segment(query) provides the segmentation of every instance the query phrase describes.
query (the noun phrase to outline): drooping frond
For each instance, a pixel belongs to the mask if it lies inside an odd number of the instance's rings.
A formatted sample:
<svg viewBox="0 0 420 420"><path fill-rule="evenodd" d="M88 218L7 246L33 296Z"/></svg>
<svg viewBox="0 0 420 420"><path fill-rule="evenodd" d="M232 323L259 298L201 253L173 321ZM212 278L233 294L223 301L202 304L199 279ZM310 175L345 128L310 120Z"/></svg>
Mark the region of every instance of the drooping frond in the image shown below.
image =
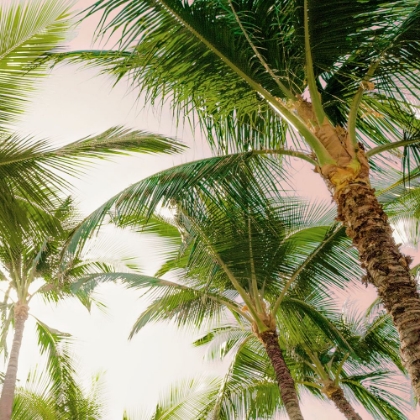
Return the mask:
<svg viewBox="0 0 420 420"><path fill-rule="evenodd" d="M134 184L116 195L106 202L89 216L85 220L75 232L69 245L69 251L74 252L78 245L83 243L93 234L110 213L114 221L121 217L123 222L127 217L140 219L149 218L160 206L167 206L173 203L181 202L184 207L189 207L195 205L193 199L196 194L201 194L211 200L216 200L222 207L224 198L228 196L246 208L250 205L249 198L253 197L254 203L259 205L271 194L275 194L277 177L280 179L281 173L274 160L255 153L250 152L226 156L214 157L185 164L160 172ZM249 191L248 202L244 201L242 189L245 183Z"/></svg>
<svg viewBox="0 0 420 420"><path fill-rule="evenodd" d="M58 148L53 148L46 139L36 141L30 138L20 138L16 136L0 136L0 174L2 181L0 185L0 206L2 213L0 220L0 227L5 235L9 229L12 233L9 240L13 238L14 232L22 225L38 222L39 228L44 224L44 231L51 223L52 214L48 214L57 206L60 190L69 187L69 183L63 178L63 174L78 175L82 171L82 167L94 159L103 158L117 154L126 154L130 152L151 153L176 153L182 150L182 145L166 137L151 134L136 130L131 130L115 127L98 135L79 140Z"/></svg>
<svg viewBox="0 0 420 420"><path fill-rule="evenodd" d="M416 123L414 98L418 96L419 76L418 48L420 12L417 0L369 1L313 1L267 0L254 2L220 0L212 1L154 0L130 1L99 0L89 9L87 15L102 13L98 32L102 35L122 29L120 40L121 55L93 52L87 60L105 66L105 70L120 77L129 74L134 85L144 92L150 101L170 96L179 114L197 115L212 144L224 151L244 150L249 144L253 149L281 147L290 119L286 111L279 111L286 119L278 119L274 110L278 108L272 98L279 98L285 106L306 90L309 69L305 69L309 45L316 86L321 95L325 111L334 124L346 125L354 95L362 95L356 122L358 139L370 147L376 144L382 145L415 136L412 125Z"/></svg>
<svg viewBox="0 0 420 420"><path fill-rule="evenodd" d="M70 335L56 330L37 320L38 345L40 345L41 353L47 355L47 367L49 376L48 387L48 394L49 404L52 404L59 418L67 419L86 418L92 419L100 418L102 409L99 397L94 393L90 396L86 396L84 391L77 382L75 365L70 353L69 340ZM36 400L37 395L36 392L34 395Z"/></svg>

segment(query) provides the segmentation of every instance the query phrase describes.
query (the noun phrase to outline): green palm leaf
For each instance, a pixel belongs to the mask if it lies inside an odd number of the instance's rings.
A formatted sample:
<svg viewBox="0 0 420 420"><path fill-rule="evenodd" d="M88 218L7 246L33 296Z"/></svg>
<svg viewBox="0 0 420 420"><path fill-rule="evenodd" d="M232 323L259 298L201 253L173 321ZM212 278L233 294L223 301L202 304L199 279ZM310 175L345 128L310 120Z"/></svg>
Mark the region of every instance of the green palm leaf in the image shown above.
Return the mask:
<svg viewBox="0 0 420 420"><path fill-rule="evenodd" d="M68 249L70 253L75 251L78 245L83 244L104 221L109 214L115 222L129 225L133 223L133 219L143 220L149 218L160 206L170 206L171 203L182 202L184 206L194 206L194 194L199 193L211 200L215 200L222 207L224 197L229 196L246 207L251 203L245 201L241 195L242 187L246 184L249 191L254 193L255 204L259 205L266 200L265 194L275 194L276 185L272 178L272 174L282 176L274 160L254 152L224 156L219 156L188 163L160 172L134 184L113 197L87 217L75 232L71 239Z"/></svg>
<svg viewBox="0 0 420 420"><path fill-rule="evenodd" d="M33 0L25 2L14 2L7 6L1 6L0 22L0 127L4 128L9 126L22 111L26 100L31 92L36 81L45 74L45 64L29 72L31 65L46 53L57 49L64 40L71 25L70 14L71 2L67 0L53 1L47 0Z"/></svg>
<svg viewBox="0 0 420 420"><path fill-rule="evenodd" d="M183 149L182 145L168 138L135 130L131 130L115 127L95 136L76 141L61 147L54 147L45 140L35 141L29 138L20 138L16 136L2 136L0 144L0 173L2 180L0 184L0 207L2 211L2 217L0 222L4 235L8 230L13 232L21 225L38 221L38 226L48 225L48 218L51 225L51 212L57 205L57 201L60 195L59 191L70 185L64 179L62 174L79 175L83 166L92 159L103 158L117 154L125 154L131 152L154 153L176 153ZM29 211L31 218L26 218Z"/></svg>

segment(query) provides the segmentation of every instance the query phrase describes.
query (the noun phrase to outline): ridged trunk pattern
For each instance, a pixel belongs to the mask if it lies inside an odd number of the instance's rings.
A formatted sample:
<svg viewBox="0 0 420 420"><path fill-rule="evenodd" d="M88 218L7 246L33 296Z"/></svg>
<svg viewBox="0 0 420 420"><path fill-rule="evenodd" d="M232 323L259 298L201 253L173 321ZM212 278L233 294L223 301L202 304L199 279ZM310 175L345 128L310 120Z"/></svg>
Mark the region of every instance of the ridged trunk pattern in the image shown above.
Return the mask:
<svg viewBox="0 0 420 420"><path fill-rule="evenodd" d="M409 266L411 259L403 255L396 244L386 215L376 197L374 191L370 186L368 179L359 178L343 186L336 192L334 197L338 205L338 218L347 227L346 232L359 252L360 260L367 273L364 281L374 285L385 307L390 314L398 331L401 343L401 356L404 364L410 375L416 395L420 400L420 298L417 288L416 282L410 272Z"/></svg>
<svg viewBox="0 0 420 420"><path fill-rule="evenodd" d="M10 354L0 399L0 420L11 420L14 397L18 367L19 352L21 347L23 334L25 323L28 317L28 306L25 304L17 303L14 309L15 321L15 328L13 342Z"/></svg>
<svg viewBox="0 0 420 420"><path fill-rule="evenodd" d="M294 381L286 364L278 341L278 334L274 331L269 330L259 334L260 338L264 345L268 356L274 368L281 396L290 420L303 420L303 417L300 408Z"/></svg>
<svg viewBox="0 0 420 420"><path fill-rule="evenodd" d="M335 405L338 410L349 420L363 420L361 416L356 412L350 403L346 398L342 389L339 387L332 384L328 384L323 391L328 397Z"/></svg>
<svg viewBox="0 0 420 420"><path fill-rule="evenodd" d="M385 307L392 317L400 338L402 360L410 376L416 397L420 400L420 298L415 280L410 272L409 265L412 260L401 253L392 236L392 229L384 212L371 187L369 177L369 163L365 153L363 144L359 143L356 148L345 128L333 125L326 119L315 131L316 136L336 163L323 165L316 169L321 175L332 192L338 207L338 218L346 227L346 233L352 240L355 247L358 251L362 267L366 269L367 275L363 280L374 285ZM311 103L302 99L297 109L300 116L309 124L317 120Z"/></svg>

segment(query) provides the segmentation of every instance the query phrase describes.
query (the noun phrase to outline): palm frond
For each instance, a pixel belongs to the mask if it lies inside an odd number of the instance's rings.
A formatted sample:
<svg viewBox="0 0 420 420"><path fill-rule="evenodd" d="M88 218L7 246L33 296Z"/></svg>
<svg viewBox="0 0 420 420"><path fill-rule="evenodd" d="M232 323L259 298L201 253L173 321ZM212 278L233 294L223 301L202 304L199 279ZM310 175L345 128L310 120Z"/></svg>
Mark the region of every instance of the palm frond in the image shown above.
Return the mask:
<svg viewBox="0 0 420 420"><path fill-rule="evenodd" d="M76 380L76 372L73 360L69 352L70 335L56 330L37 320L38 345L40 345L41 353L47 354L47 366L50 380L49 387L50 402L52 401L57 413L62 418L74 419L75 418L99 418L101 411L101 404L95 392L90 396L83 395L83 391Z"/></svg>
<svg viewBox="0 0 420 420"><path fill-rule="evenodd" d="M246 208L252 203L244 201L242 189L245 183L249 191L248 198L255 197L255 204L259 205L266 200L266 196L276 194L276 180L272 180L274 175L280 178L282 173L274 160L256 153L250 152L226 156L214 157L185 164L163 171L132 185L110 199L84 220L72 237L67 250L72 253L92 235L110 214L115 222L119 218L149 218L156 210L174 203L182 203L183 207L189 207L194 206L193 197L197 194L201 194L210 200L214 200L222 206L224 201L224 197L228 196Z"/></svg>
<svg viewBox="0 0 420 420"><path fill-rule="evenodd" d="M408 390L398 385L393 377L386 372L375 372L367 375L355 376L351 376L342 380L343 386L348 389L370 414L376 419L406 420L407 418L403 411L408 411L409 405L405 399L398 396L396 390L403 393L408 396Z"/></svg>
<svg viewBox="0 0 420 420"><path fill-rule="evenodd" d="M5 235L10 230L8 241L11 241L20 225L30 227L34 224L45 231L54 227L52 212L57 205L61 191L71 185L64 179L63 174L78 175L90 160L118 154L124 154L132 152L153 153L176 153L182 150L182 145L166 137L151 134L136 130L130 130L116 127L97 135L76 141L59 148L53 148L47 140L36 141L30 138L21 138L15 135L11 136L1 136L0 147L0 175L3 181L0 186L2 217L0 221L0 229Z"/></svg>
<svg viewBox="0 0 420 420"><path fill-rule="evenodd" d="M24 2L13 2L8 5L2 4L0 19L0 31L1 35L0 48L0 125L3 130L11 125L22 111L26 101L34 86L36 81L45 74L45 65L38 66L35 70L29 71L33 63L45 54L57 50L65 39L71 24L70 13L71 1L65 0L56 1L50 0L33 0Z"/></svg>
<svg viewBox="0 0 420 420"><path fill-rule="evenodd" d="M246 2L235 2L235 10L240 19L245 16L244 23L246 30L261 54L270 53L265 58L277 74L277 82L265 71L238 25L235 15L226 3L198 1L191 3L175 0L166 0L158 2L148 1L133 3L128 1L119 2L118 6L125 6L112 18L108 19L118 5L112 1L97 1L89 11L87 16L98 11L104 12L101 24L102 32L113 31L116 26L124 28L120 46L126 49L133 45L130 56L118 57L112 62L105 62L109 72L116 74L119 78L128 73L137 87L144 89L148 101L154 103L159 97L172 97L177 114L187 112L193 119L196 114L202 127L216 148L225 152L245 151L250 147L254 149L280 147L285 144L286 125L270 109L267 103L259 98L249 84L269 87L273 95L293 97L293 91L300 91L304 77L302 68L296 65L299 60L294 60L296 53L293 43L294 35L292 31L279 32L276 27L280 23L290 28L291 22L288 12L294 8L290 1L283 10L272 6L272 2L256 2L250 11ZM206 69L206 78L201 74L202 68ZM98 64L104 64L104 60L99 59ZM163 56L167 57L163 62L159 59ZM253 23L247 23L252 17Z"/></svg>
<svg viewBox="0 0 420 420"><path fill-rule="evenodd" d="M141 418L145 420L161 420L165 419L184 420L192 420L198 418L206 418L206 414L208 410L209 401L214 399L221 382L217 379L200 378L198 379L194 378L181 381L170 388L169 392L162 394L152 414L144 412Z"/></svg>

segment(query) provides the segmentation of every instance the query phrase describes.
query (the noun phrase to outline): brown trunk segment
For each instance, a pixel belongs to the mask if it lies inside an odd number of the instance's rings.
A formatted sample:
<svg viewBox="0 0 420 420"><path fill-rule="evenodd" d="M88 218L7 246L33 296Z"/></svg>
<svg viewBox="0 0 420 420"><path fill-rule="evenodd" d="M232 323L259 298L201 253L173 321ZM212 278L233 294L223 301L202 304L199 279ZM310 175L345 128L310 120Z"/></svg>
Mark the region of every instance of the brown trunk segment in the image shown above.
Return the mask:
<svg viewBox="0 0 420 420"><path fill-rule="evenodd" d="M25 323L28 317L28 305L20 303L17 303L14 309L15 319L15 328L12 346L6 372L0 399L0 420L9 420L11 419L17 375L19 354L22 342L22 340Z"/></svg>
<svg viewBox="0 0 420 420"><path fill-rule="evenodd" d="M387 217L376 197L367 177L363 178L359 177L339 188L334 197L338 205L338 219L347 227L346 233L353 240L353 245L357 248L362 265L367 271L366 281L374 285L385 307L392 317L401 341L401 357L410 375L416 396L420 399L420 298L415 281L409 270L410 258L406 257L401 253L392 236L392 229L389 224Z"/></svg>
<svg viewBox="0 0 420 420"><path fill-rule="evenodd" d="M349 420L363 420L361 416L356 412L350 403L346 398L342 389L332 383L328 383L326 387L322 390L332 402L333 401L337 409Z"/></svg>
<svg viewBox="0 0 420 420"><path fill-rule="evenodd" d="M290 420L304 420L301 412L297 395L294 381L286 364L278 341L278 337L277 332L270 330L258 334L265 347L268 356L275 370L277 381L279 386L280 394Z"/></svg>
<svg viewBox="0 0 420 420"><path fill-rule="evenodd" d="M410 259L401 253L392 236L392 229L385 214L370 185L369 174L369 163L361 143L356 148L352 143L346 130L339 126L333 127L327 120L314 131L317 137L335 161L335 165L330 164L317 168L331 190L338 206L337 217L346 227L346 233L352 240L355 247L358 251L362 266L367 272L366 281L374 285L387 311L392 317L401 341L401 358L410 376L416 396L420 400L420 298L415 281L409 270ZM312 105L302 100L297 112L309 123L313 117Z"/></svg>

